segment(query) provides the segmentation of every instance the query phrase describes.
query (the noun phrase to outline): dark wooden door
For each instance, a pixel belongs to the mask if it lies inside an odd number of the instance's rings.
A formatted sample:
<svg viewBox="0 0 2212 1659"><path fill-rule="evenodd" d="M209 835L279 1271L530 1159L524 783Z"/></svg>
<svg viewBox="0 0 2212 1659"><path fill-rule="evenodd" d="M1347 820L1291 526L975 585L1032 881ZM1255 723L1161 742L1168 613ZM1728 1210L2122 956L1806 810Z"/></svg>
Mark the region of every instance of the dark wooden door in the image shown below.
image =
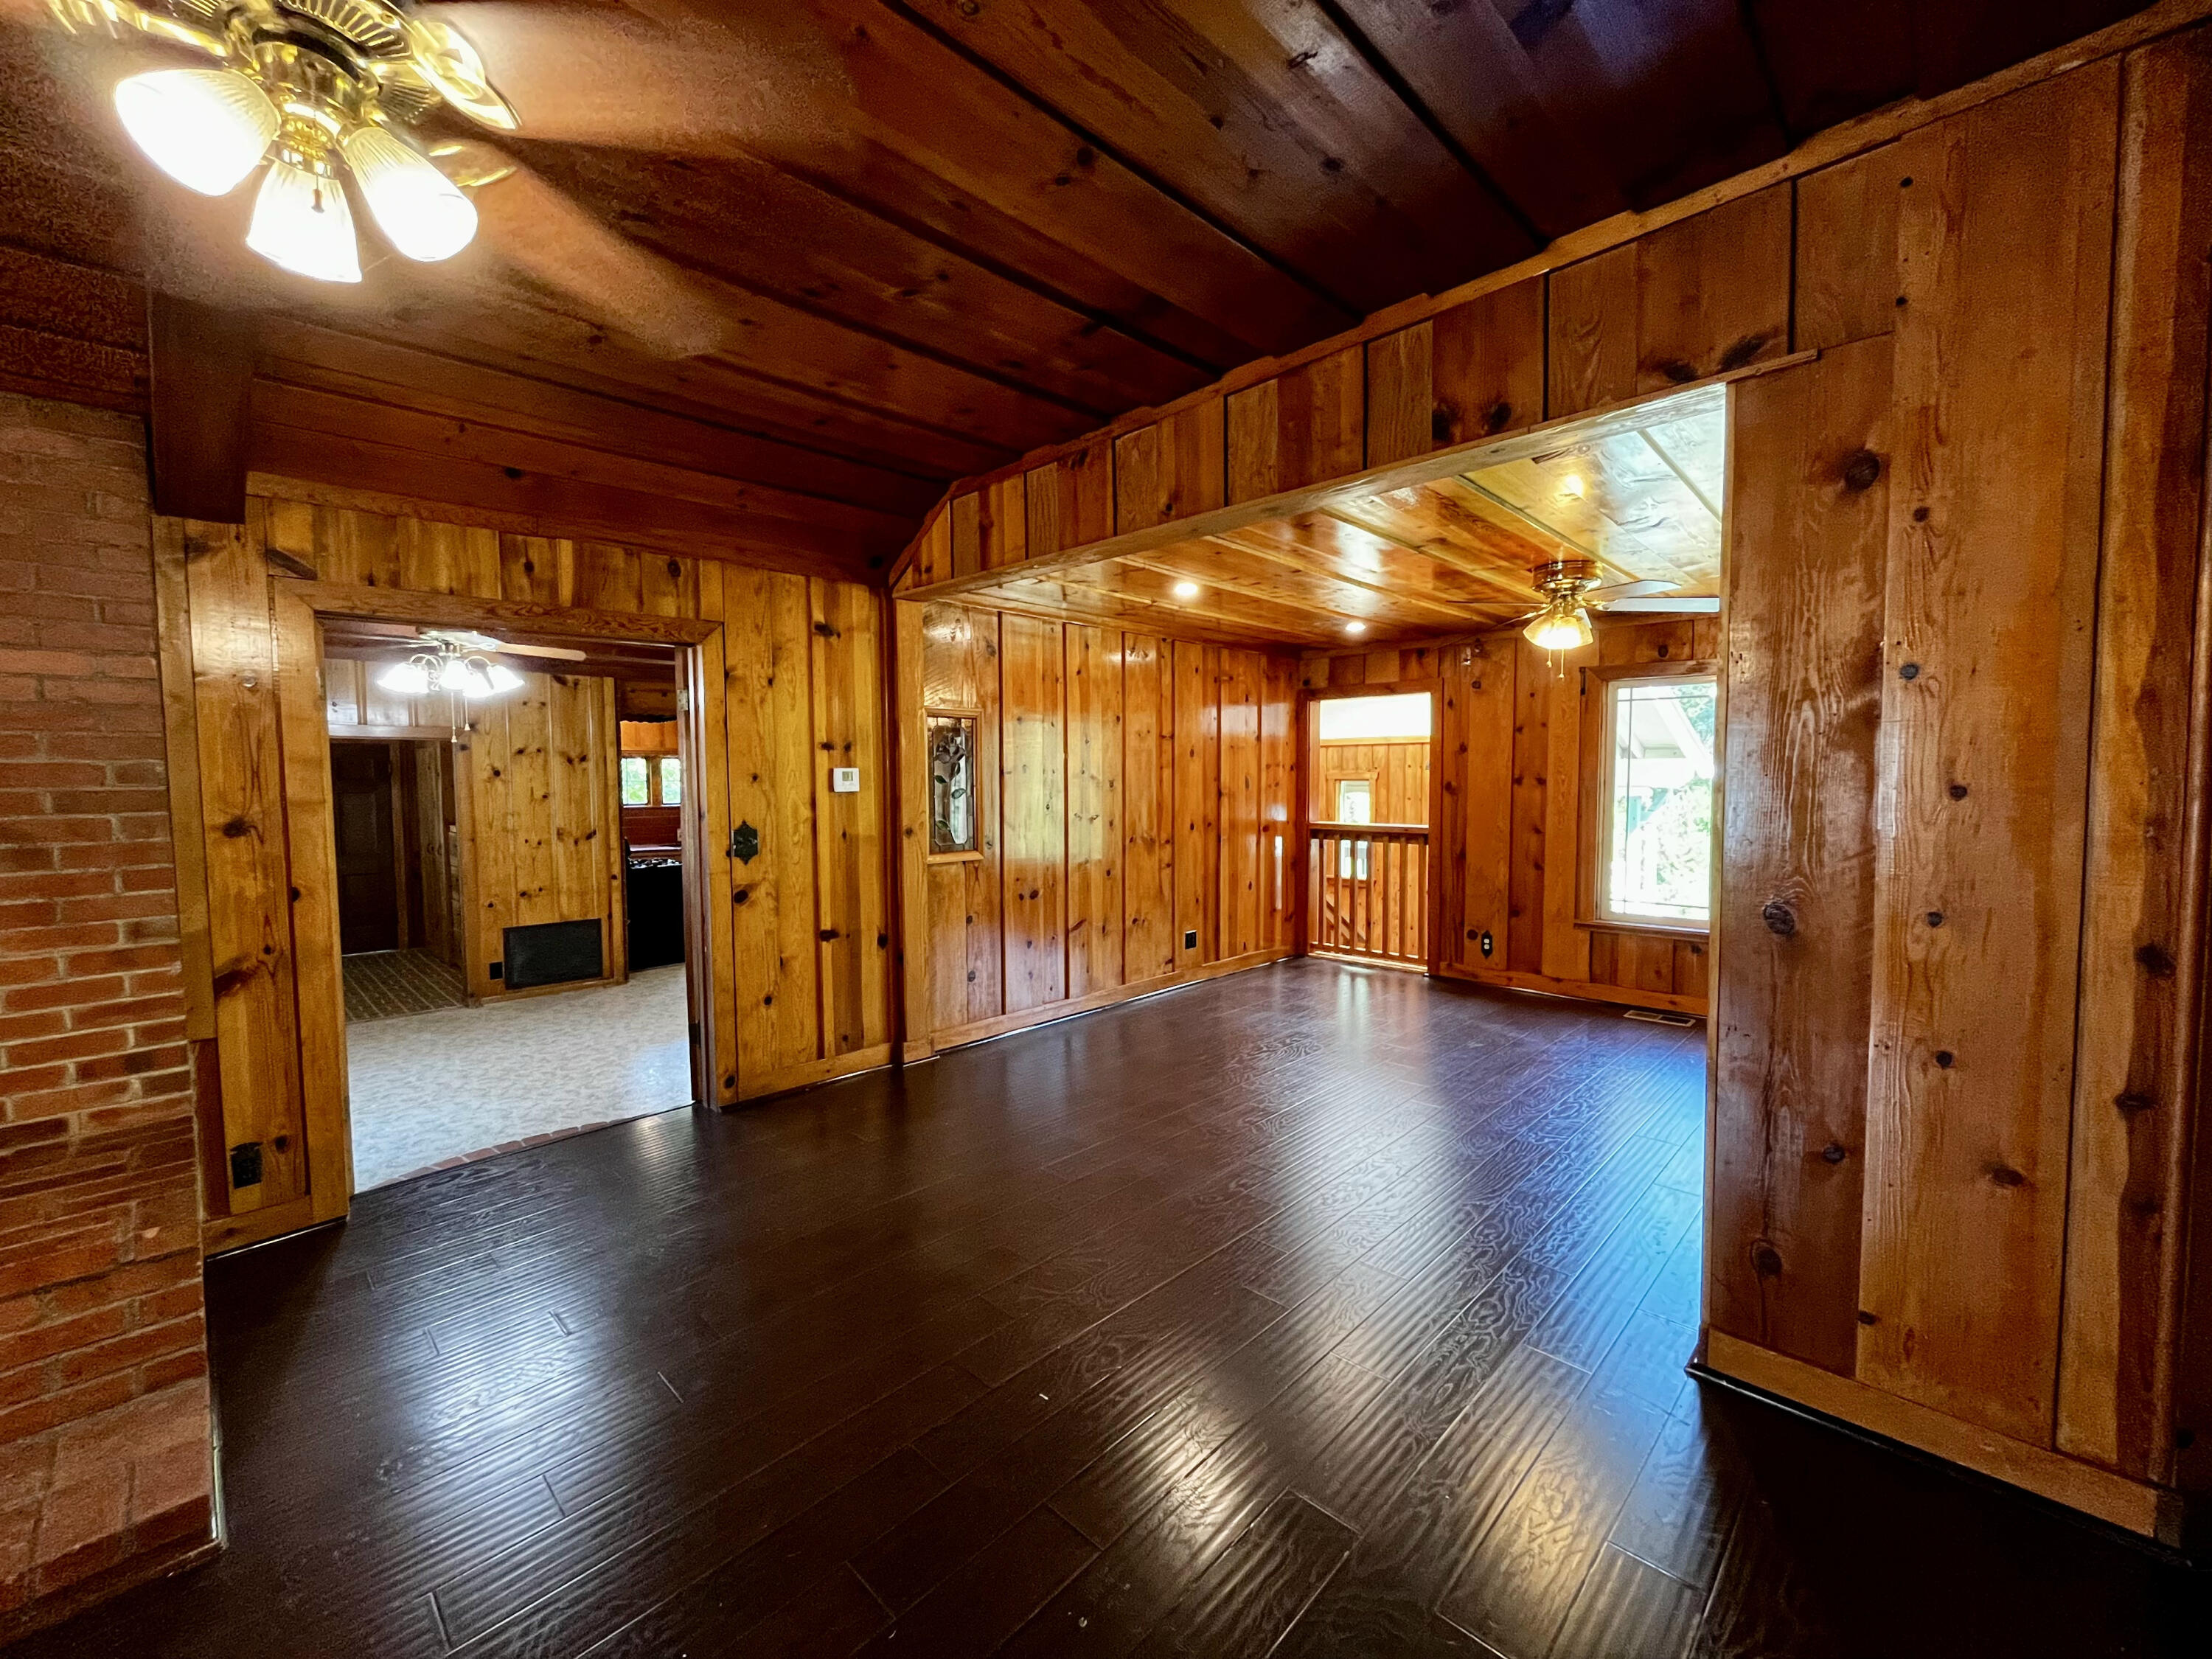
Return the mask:
<svg viewBox="0 0 2212 1659"><path fill-rule="evenodd" d="M341 945L343 953L397 949L400 944L397 852L394 837L391 747L387 744L339 741L331 744L334 820Z"/></svg>

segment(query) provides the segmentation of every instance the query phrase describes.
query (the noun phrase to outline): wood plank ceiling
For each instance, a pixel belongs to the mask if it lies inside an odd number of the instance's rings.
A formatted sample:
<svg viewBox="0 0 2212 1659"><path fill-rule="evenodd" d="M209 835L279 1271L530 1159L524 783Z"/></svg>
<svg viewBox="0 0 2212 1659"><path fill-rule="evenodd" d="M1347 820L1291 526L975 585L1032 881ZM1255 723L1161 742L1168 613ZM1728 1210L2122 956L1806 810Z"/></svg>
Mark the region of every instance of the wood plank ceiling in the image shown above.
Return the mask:
<svg viewBox="0 0 2212 1659"><path fill-rule="evenodd" d="M1459 636L1511 623L1541 602L1530 580L1534 567L1556 558L1592 560L1605 585L1653 580L1674 585L1634 604L1644 614L1684 598L1718 594L1726 423L1724 396L1705 388L1592 423L1592 431L1550 434L1542 451L1408 487L1329 498L1312 509L1152 550L1025 575L1010 566L1003 580L969 589L966 598L1066 619L1159 629L1231 643L1276 642L1342 647L1350 638L1379 645Z"/></svg>
<svg viewBox="0 0 2212 1659"><path fill-rule="evenodd" d="M1905 95L1937 94L2136 10L2126 0L1470 0L1417 6L1394 0L622 0L429 6L472 38L522 118L518 175L479 192L486 234L447 266L413 266L365 243L372 265L357 291L314 288L265 267L240 248L248 192L210 203L169 185L127 148L107 106L107 87L146 52L60 34L31 0L0 3L0 245L141 276L168 291L291 319L266 331L275 418L312 428L318 391L433 378L427 403L496 369L562 422L580 392L732 434L718 461L734 475L915 520L941 483L1196 387L1238 363L1308 343L1386 304L1478 276L1620 209L1652 205L1780 154L1815 130ZM397 344L432 355L380 372L374 353Z"/></svg>

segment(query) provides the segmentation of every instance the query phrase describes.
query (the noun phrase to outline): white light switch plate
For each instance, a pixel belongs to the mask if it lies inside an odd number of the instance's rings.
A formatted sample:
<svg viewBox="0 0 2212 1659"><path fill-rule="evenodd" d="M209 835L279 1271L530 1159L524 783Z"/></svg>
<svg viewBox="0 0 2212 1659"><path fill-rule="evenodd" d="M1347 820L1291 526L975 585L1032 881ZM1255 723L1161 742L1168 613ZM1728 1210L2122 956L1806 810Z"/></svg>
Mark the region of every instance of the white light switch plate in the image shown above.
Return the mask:
<svg viewBox="0 0 2212 1659"><path fill-rule="evenodd" d="M856 768L835 768L832 772L831 788L833 793L858 793L860 789L860 769Z"/></svg>

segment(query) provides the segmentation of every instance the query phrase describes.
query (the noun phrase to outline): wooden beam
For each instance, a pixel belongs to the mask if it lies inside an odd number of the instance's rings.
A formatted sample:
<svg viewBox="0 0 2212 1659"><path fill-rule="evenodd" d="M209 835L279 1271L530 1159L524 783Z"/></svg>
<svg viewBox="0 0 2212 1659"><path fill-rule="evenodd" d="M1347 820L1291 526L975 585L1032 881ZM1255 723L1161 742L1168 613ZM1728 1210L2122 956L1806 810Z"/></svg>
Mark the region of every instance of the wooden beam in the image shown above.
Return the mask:
<svg viewBox="0 0 2212 1659"><path fill-rule="evenodd" d="M149 298L152 507L155 514L214 523L244 524L246 518L248 412L253 367L255 318L155 291Z"/></svg>
<svg viewBox="0 0 2212 1659"><path fill-rule="evenodd" d="M303 599L317 615L377 618L433 625L478 627L486 631L521 630L561 637L592 637L634 640L671 645L693 645L708 639L721 626L719 622L675 617L587 610L549 604L329 583L276 577L275 591Z"/></svg>

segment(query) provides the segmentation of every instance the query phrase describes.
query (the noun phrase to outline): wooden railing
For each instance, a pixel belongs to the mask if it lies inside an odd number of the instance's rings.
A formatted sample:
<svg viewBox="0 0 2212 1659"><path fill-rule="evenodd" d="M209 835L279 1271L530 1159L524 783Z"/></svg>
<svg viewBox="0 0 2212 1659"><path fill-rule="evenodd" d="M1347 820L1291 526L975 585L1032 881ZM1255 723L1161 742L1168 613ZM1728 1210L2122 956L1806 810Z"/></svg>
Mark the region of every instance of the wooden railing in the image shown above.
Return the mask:
<svg viewBox="0 0 2212 1659"><path fill-rule="evenodd" d="M1428 959L1427 915L1429 830L1424 825L1316 823L1310 824L1309 948L1342 956L1404 965L1425 966Z"/></svg>

